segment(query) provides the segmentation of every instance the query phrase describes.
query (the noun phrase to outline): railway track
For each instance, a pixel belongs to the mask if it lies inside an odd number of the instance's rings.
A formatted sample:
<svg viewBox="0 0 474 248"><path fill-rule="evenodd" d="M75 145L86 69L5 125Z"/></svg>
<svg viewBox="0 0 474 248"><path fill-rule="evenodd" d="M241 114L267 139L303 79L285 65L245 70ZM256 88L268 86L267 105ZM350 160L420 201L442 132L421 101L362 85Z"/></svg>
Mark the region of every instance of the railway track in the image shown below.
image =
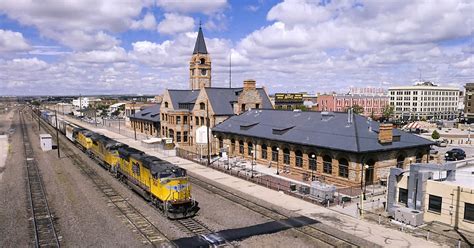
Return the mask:
<svg viewBox="0 0 474 248"><path fill-rule="evenodd" d="M59 236L55 227L53 217L50 210L47 199L44 186L38 167L30 141L23 114L20 110L20 125L23 139L26 162L28 198L32 215L32 221L35 238L35 247L60 247L60 243Z"/></svg>
<svg viewBox="0 0 474 248"><path fill-rule="evenodd" d="M139 234L142 239L141 241L154 247L174 247L173 243L147 218L126 199L123 197L114 189L93 169L77 154L68 146L72 143L67 142L67 145L60 146L65 155L72 160L73 164L79 168L107 198L109 206L114 208L122 219L135 231ZM41 121L42 127L52 132L54 128ZM62 144L65 144L66 139L63 139Z"/></svg>
<svg viewBox="0 0 474 248"><path fill-rule="evenodd" d="M317 241L318 243L317 247L377 247L377 245L357 237L352 237L350 241L348 238L340 238L341 234L339 230L325 226L321 224L314 224L310 225L302 225L304 226L292 229L297 232L307 236ZM191 183L233 202L261 215L275 221L278 221L290 218L290 216L285 215L274 210L256 203L249 201L246 199L224 189L217 187L195 177L190 176L190 181Z"/></svg>
<svg viewBox="0 0 474 248"><path fill-rule="evenodd" d="M187 218L185 219L179 219L174 221L175 224L181 229L189 234L194 235L204 235L209 234L214 232L204 224L198 220L194 218Z"/></svg>

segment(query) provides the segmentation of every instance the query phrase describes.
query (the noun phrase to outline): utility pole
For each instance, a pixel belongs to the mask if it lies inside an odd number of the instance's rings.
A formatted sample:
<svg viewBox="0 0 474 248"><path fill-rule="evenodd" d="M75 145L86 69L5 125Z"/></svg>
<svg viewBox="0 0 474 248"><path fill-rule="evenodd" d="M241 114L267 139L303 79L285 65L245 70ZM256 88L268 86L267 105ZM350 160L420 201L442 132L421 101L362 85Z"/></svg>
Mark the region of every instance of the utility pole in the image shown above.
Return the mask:
<svg viewBox="0 0 474 248"><path fill-rule="evenodd" d="M136 131L136 122L137 121L133 122L134 132L134 136L135 140L137 140ZM137 102L133 102L133 106L134 114L133 114L135 117L135 103Z"/></svg>
<svg viewBox="0 0 474 248"><path fill-rule="evenodd" d="M79 100L81 101L79 103L80 107L79 105L80 109L79 115L81 118L82 114L82 97L80 93Z"/></svg>
<svg viewBox="0 0 474 248"><path fill-rule="evenodd" d="M60 158L60 147L59 134L58 123L57 116L57 112L55 109L55 114L56 128L56 132L57 144L58 158Z"/></svg>
<svg viewBox="0 0 474 248"><path fill-rule="evenodd" d="M210 149L210 145L209 130L210 126L209 111L209 102L207 99L206 114L207 112L206 117L206 128L207 139L208 155L208 165L210 165L210 155L211 157Z"/></svg>

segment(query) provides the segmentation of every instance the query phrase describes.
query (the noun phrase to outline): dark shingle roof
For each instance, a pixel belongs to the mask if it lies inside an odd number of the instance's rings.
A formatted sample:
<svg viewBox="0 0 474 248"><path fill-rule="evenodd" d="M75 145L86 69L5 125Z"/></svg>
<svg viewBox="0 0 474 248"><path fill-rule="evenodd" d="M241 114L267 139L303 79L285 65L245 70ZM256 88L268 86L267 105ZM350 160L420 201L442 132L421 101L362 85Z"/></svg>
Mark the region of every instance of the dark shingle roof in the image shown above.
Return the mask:
<svg viewBox="0 0 474 248"><path fill-rule="evenodd" d="M403 132L397 129L393 129L393 134L400 137L400 141L395 141L390 144L381 145L378 141L379 122L370 121L365 117L358 115L354 115L353 124L348 124L347 113L302 112L273 110L251 110L238 116L234 116L221 123L212 129L213 132L230 133L241 135L297 144L359 153L415 147L426 146L433 144L433 142L415 135Z"/></svg>
<svg viewBox="0 0 474 248"><path fill-rule="evenodd" d="M160 122L160 104L156 104L156 105L151 106L144 109L129 116L130 119L134 119L150 121L155 122Z"/></svg>
<svg viewBox="0 0 474 248"><path fill-rule="evenodd" d="M199 29L198 34L194 49L193 54L208 54L204 38L204 37L201 26Z"/></svg>
<svg viewBox="0 0 474 248"><path fill-rule="evenodd" d="M210 87L205 89L207 94L209 98L210 103L216 115L235 115L231 104L237 102L238 96L243 89L244 88L214 88ZM266 108L271 109L272 105L268 97L263 88L259 88L257 89L262 99L262 106L259 108Z"/></svg>
<svg viewBox="0 0 474 248"><path fill-rule="evenodd" d="M180 109L179 104L187 103L187 104L191 103L194 104L196 99L198 96L200 91L198 90L168 90L171 100L173 104L173 108L176 110Z"/></svg>

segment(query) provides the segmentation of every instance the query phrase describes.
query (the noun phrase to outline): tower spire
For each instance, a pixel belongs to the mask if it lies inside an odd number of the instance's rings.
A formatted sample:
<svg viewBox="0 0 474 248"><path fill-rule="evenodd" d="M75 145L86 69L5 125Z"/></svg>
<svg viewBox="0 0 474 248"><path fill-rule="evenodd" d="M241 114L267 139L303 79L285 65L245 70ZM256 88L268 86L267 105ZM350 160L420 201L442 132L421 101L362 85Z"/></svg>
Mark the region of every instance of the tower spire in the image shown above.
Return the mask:
<svg viewBox="0 0 474 248"><path fill-rule="evenodd" d="M193 54L208 54L204 38L203 32L202 31L201 22L200 20L200 24L197 38L194 49Z"/></svg>

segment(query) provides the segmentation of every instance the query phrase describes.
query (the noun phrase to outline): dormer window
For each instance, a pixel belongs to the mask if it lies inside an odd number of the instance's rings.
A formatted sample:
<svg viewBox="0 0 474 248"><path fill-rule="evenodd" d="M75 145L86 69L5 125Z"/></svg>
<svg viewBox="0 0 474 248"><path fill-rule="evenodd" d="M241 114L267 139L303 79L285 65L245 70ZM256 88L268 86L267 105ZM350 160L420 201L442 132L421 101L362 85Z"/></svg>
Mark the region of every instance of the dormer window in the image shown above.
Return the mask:
<svg viewBox="0 0 474 248"><path fill-rule="evenodd" d="M163 103L165 104L165 108L168 108L168 102Z"/></svg>
<svg viewBox="0 0 474 248"><path fill-rule="evenodd" d="M205 110L205 103L201 102L200 104L200 108L201 110Z"/></svg>

